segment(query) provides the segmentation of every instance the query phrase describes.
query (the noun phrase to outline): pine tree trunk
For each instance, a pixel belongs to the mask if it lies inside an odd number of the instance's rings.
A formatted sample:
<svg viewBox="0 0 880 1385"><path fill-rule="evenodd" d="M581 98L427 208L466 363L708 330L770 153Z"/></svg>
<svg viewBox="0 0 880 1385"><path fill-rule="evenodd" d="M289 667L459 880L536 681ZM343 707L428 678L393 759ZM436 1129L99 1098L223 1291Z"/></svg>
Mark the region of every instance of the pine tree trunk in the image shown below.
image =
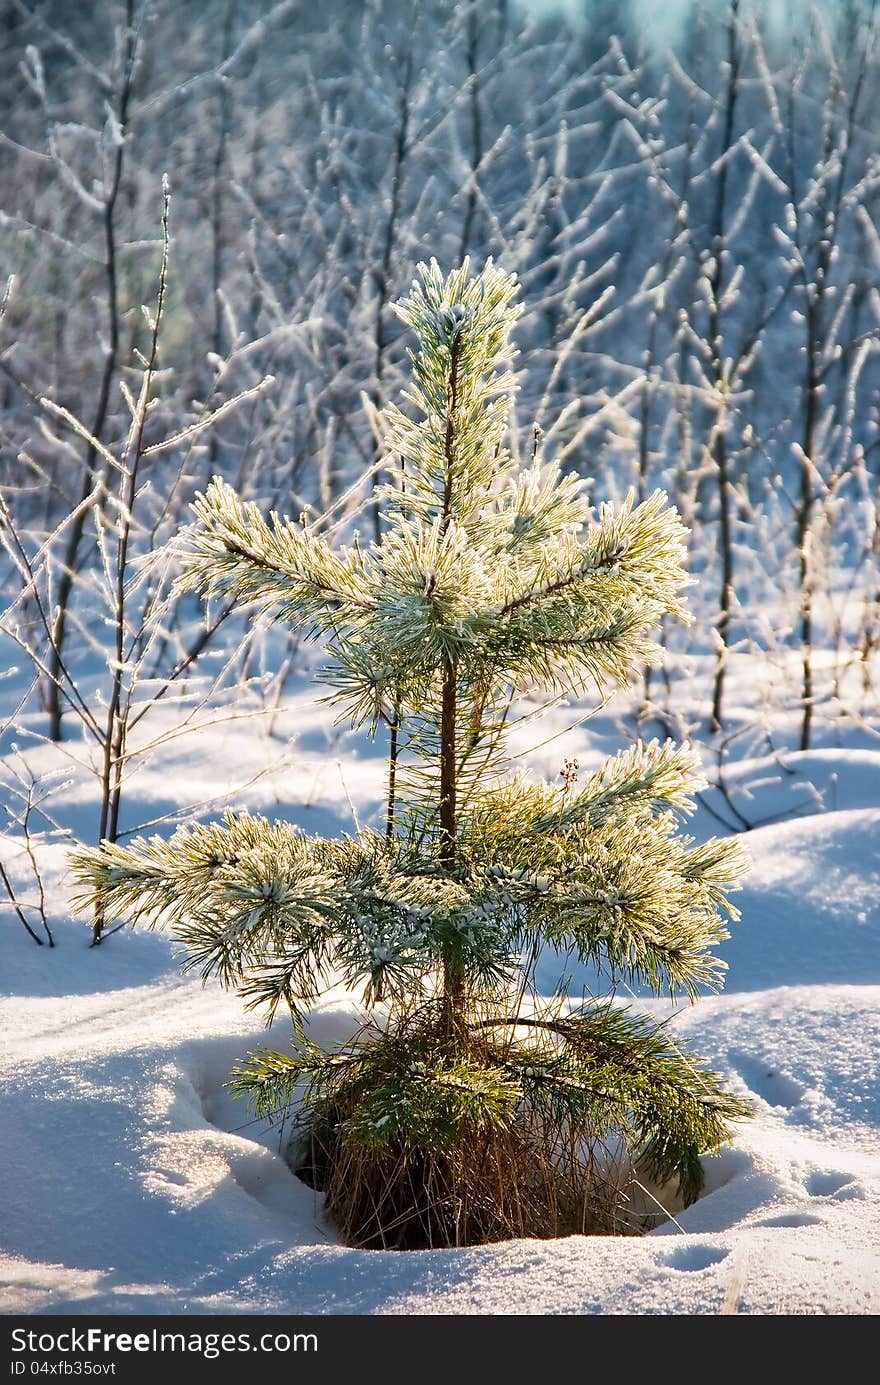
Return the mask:
<svg viewBox="0 0 880 1385"><path fill-rule="evenodd" d="M454 870L457 854L457 803L456 799L457 749L456 732L457 710L457 665L451 657L446 657L443 668L440 732L440 794L439 815L442 864L447 871ZM441 524L445 531L451 517L455 466L455 441L460 341L457 335L451 345L447 419L445 433L445 474ZM463 1023L464 999L464 974L460 943L450 937L445 946L443 958L443 1009L450 1032L460 1031Z"/></svg>
<svg viewBox="0 0 880 1385"><path fill-rule="evenodd" d="M440 734L440 800L439 811L441 846L441 862L446 870L454 869L456 862L456 789L457 749L456 742L457 668L453 660L447 660L444 666ZM464 1006L464 978L460 945L451 938L445 945L443 957L443 1005L446 1021L451 1031L461 1028Z"/></svg>

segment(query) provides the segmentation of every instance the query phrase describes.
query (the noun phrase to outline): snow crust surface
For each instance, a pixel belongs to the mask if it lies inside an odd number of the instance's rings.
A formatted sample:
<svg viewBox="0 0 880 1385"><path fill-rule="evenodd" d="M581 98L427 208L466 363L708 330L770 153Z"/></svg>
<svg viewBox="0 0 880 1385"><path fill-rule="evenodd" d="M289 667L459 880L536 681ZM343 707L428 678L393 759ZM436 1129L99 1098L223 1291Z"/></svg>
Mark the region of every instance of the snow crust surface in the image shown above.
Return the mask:
<svg viewBox="0 0 880 1385"><path fill-rule="evenodd" d="M726 990L672 1016L672 1029L755 1101L756 1118L740 1127L732 1146L706 1161L707 1194L644 1238L574 1238L415 1254L360 1252L340 1246L321 1213L320 1197L293 1176L280 1154L283 1133L254 1123L224 1085L237 1058L268 1040L266 1032L235 996L181 975L172 940L162 934L121 932L99 949L89 949L87 930L67 917L63 849L55 846L45 859L59 947L37 949L10 914L1 914L0 984L0 1307L6 1313L621 1314L864 1314L880 1311L880 745L864 737L803 754L739 761L727 776L727 795L756 826L744 836L754 867L738 902L744 917L723 949L729 968ZM381 767L370 747L328 738L307 687L294 697L274 740L233 724L176 744L131 784L130 825L199 798L222 795L323 832L350 825L349 800L363 820L379 805ZM333 993L313 1018L316 1037L343 1038L357 1020L353 997ZM563 751L576 748L583 765L620 742L593 724L537 767L555 773ZM86 838L95 814L92 780L77 775L66 799L69 824ZM241 794L236 791L290 736L294 752L277 770ZM708 836L726 804L710 791L693 830ZM549 987L560 964L551 957L541 974ZM287 1034L278 1022L268 1041L283 1048ZM52 761L50 747L30 751L33 763Z"/></svg>

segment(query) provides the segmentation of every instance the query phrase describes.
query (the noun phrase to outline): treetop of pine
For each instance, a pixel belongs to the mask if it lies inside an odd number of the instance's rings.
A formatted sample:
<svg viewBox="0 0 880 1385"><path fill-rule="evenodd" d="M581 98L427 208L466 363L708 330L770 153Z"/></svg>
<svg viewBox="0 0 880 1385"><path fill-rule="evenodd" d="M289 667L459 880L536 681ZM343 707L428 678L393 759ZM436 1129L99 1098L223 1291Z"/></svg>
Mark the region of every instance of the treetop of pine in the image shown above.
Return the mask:
<svg viewBox="0 0 880 1385"><path fill-rule="evenodd" d="M636 506L632 492L618 508L603 503L595 512L584 479L535 453L525 467L505 447L515 389L509 336L518 316L515 278L490 263L480 276L469 277L467 262L445 278L432 260L397 310L419 337L406 411L391 403L384 411L390 480L380 488L388 521L379 542L334 548L313 523L262 515L256 503L244 504L220 478L194 504L197 524L187 537L182 585L255 603L272 618L330 639L338 709L375 730L393 704L418 716L430 710L443 661L455 660L463 690L476 689L487 708L510 687L582 694L591 685L603 691L619 686L658 655L650 634L665 614L688 619L679 593L687 585L683 526L661 491Z"/></svg>

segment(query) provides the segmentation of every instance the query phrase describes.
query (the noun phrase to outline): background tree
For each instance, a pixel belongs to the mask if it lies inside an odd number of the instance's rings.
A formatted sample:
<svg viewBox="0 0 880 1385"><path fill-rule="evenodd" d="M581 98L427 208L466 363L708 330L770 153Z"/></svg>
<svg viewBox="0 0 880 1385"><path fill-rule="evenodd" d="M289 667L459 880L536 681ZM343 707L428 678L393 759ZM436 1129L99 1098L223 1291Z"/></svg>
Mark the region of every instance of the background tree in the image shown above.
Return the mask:
<svg viewBox="0 0 880 1385"><path fill-rule="evenodd" d="M59 610L49 552L53 540L64 541L57 533L34 553L15 524L4 496L0 492L0 549L12 564L19 586L8 608L0 613L0 632L30 663L37 679L45 679L54 690L57 703L76 717L88 746L97 753L93 765L100 784L98 839L115 843L120 833L124 783L135 761L151 747L132 744L132 733L174 687L179 692L181 722L191 719L205 692L200 679L185 693L181 686L229 612L228 604L209 623L180 628L178 597L169 584L172 573L158 537L174 513L174 485L161 497L152 495L142 476L152 457L181 448L186 458L192 445L217 421L272 384L270 377L212 411L200 410L187 426L170 437L150 437L159 365L159 342L169 287L170 193L167 182L163 186L162 252L154 310L142 309L151 332L146 354L137 353L135 365L140 368L137 395L125 383L121 389L129 414L129 427L116 451L110 449L68 410L44 398L39 404L59 425L85 444L100 463L102 475L65 524L77 522L81 541L90 520L101 561L97 572L88 573L93 604L110 636L107 648L84 628L81 636L94 658L86 676L65 659L65 639L52 610ZM104 917L99 909L94 918L93 943L102 942ZM170 656L174 663L162 679L154 679L155 667ZM138 572L134 557L146 552L153 560ZM215 694L224 674L209 681ZM54 722L50 715L49 736L53 739Z"/></svg>
<svg viewBox="0 0 880 1385"><path fill-rule="evenodd" d="M143 571L215 473L264 514L308 512L324 537L352 542L359 508L381 523L384 458L377 412L407 379L406 335L391 309L429 243L445 265L491 255L521 282L520 345L527 357L507 440L515 457L529 458L537 422L545 450L604 496L667 490L687 522L693 622L665 622L663 672L620 720L623 736L640 736L653 716L679 737L766 739L780 749L835 744L841 717L872 721L877 716L878 390L878 53L874 0L849 0L796 31L744 4L691 7L678 23L648 27L633 6L572 6L327 0L319 11L296 0L203 0L194 16L166 0L107 0L74 8L64 0L0 2L0 249L17 284L0 327L0 464L3 612L46 669L19 710L20 685L4 681L6 739L64 734L66 755L87 758L76 742L85 725L58 687L72 675L98 725L119 626L108 614L107 554L114 541L120 474L100 448L118 460L131 422L123 387L137 393L151 335L140 305L154 301L160 247L157 188L167 170L175 190L173 265L146 447L243 396L206 434L144 457L127 552L132 574ZM302 645L233 610L203 645L197 602L166 604L144 671L169 721L186 649L218 655L240 683L264 674L267 707L303 670ZM43 611L17 562L13 533L36 568ZM71 433L41 400L83 422ZM185 671L188 688L209 665L196 659ZM4 660L17 657L1 631Z"/></svg>

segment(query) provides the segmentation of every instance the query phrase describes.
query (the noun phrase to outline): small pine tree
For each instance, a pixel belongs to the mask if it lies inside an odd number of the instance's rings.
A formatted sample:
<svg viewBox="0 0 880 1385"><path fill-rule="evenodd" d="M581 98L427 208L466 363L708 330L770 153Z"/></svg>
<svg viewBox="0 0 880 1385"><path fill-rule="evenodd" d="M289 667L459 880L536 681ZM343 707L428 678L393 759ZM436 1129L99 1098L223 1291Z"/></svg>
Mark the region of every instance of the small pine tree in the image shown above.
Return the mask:
<svg viewBox="0 0 880 1385"><path fill-rule="evenodd" d="M578 783L573 772L556 786L511 771L504 738L516 696L537 688L559 695L620 686L658 653L648 634L668 612L683 616L683 529L661 493L593 515L584 482L535 457L523 470L504 446L516 384L510 370L515 280L492 264L470 279L467 263L444 279L433 261L397 310L419 338L406 414L392 405L384 413L397 476L381 489L388 524L378 544L334 550L305 520L265 519L218 479L197 502L183 580L193 589L236 596L329 641L335 706L357 726L387 730L390 743L386 829L333 840L308 837L295 827L228 811L223 823L76 853L77 906L133 920L173 923L194 965L269 1010L287 1007L295 1022L293 1050L254 1054L233 1076L260 1114L305 1113L308 1135L299 1169L326 1192L325 1208L350 1243L373 1246L459 1245L518 1235L633 1229L632 1181L676 1179L686 1202L702 1187L701 1153L718 1147L747 1108L655 1024L608 1000L540 999L533 979L537 956L546 945L673 995L719 984L722 964L712 957L743 861L730 839L696 845L676 828L701 780L692 749L636 744ZM328 1053L307 1037L305 1016L324 988L339 978L364 990L372 1020L349 1044Z"/></svg>

